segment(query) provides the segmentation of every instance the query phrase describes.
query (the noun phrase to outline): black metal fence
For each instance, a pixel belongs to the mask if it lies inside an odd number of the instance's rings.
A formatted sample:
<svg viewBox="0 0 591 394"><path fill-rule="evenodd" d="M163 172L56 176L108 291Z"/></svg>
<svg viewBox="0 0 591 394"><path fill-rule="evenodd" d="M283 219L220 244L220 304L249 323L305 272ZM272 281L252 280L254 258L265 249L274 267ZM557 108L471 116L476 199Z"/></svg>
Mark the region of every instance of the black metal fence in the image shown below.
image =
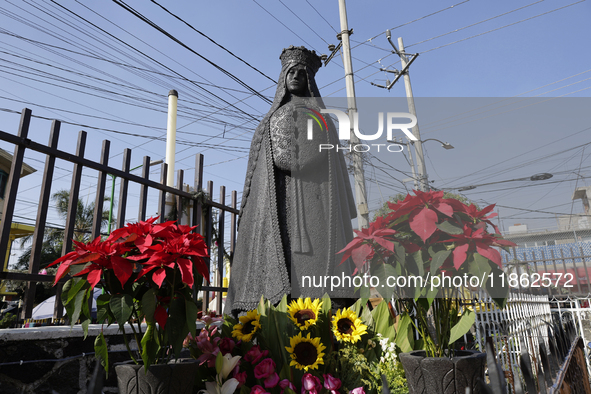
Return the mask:
<svg viewBox="0 0 591 394"><path fill-rule="evenodd" d="M26 150L32 150L46 155L41 191L39 197L28 274L0 270L0 279L28 282L21 319L31 318L35 296L36 283L54 281L54 276L39 274L41 250L45 231L56 159L60 159L73 163L67 218L65 224L62 255L72 250L72 239L74 234L77 204L79 198L83 168L89 168L97 171L95 207L91 235L92 239L100 236L105 189L108 176L117 177L120 181L116 228L124 226L128 207L128 193L130 182L138 184L140 189L138 220L146 220L148 189L159 190L158 211L162 222L166 210L167 196L172 196L178 208L190 206L189 214L183 214L183 209L176 209L176 218L179 223L189 225L199 225L197 229L206 240L210 253L210 269L212 260L217 262L215 283L220 286L203 286L203 311L207 310L212 294L215 293L217 313L222 313L222 293L228 289L221 286L224 260L232 255L236 238L237 202L237 192L232 190L230 206L225 203L225 186L220 187L219 202L212 201L213 182L209 181L203 192L203 154L196 155L193 193L183 189L184 181L184 170L177 171L177 188L166 186L167 164L162 164L159 183L149 179L150 156L143 157L142 176L130 174L131 149L124 149L122 170L109 166L111 142L103 140L99 163L85 158L87 132L79 131L76 153L73 154L57 149L61 122L54 120L51 126L49 142L45 145L29 139L28 135L32 112L26 108L22 111L19 128L16 135L0 131L0 139L15 145L12 163L6 186L4 204L0 225L0 256L5 256L8 248L20 177ZM61 318L63 313L60 294L62 285L58 284L54 318ZM230 232L224 231L225 214L230 214ZM216 256L211 256L212 250L216 250ZM225 243L229 245L229 252L224 247ZM224 237L229 234L229 243ZM212 249L213 243L219 245Z"/></svg>

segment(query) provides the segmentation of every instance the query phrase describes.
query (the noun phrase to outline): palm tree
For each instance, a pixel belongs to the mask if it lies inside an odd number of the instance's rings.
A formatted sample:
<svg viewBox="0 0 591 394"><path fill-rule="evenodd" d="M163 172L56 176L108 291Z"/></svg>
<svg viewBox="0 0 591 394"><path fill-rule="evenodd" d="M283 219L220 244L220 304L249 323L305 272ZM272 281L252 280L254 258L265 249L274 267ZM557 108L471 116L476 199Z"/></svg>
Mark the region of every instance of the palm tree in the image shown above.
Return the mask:
<svg viewBox="0 0 591 394"><path fill-rule="evenodd" d="M85 204L78 198L77 205L73 239L79 242L86 242L90 241L94 216L95 201ZM64 236L64 230L56 228L46 228L41 251L40 268L44 268L49 264L61 256ZM60 190L52 195L52 199L55 203L55 207L59 216L65 221L67 221L70 194L70 190ZM27 269L29 263L32 246L28 246L19 258L16 265L16 269ZM109 210L102 211L101 226L101 230L108 224ZM20 239L20 244L21 248L32 241L32 235ZM110 198L105 197L105 201L110 201Z"/></svg>

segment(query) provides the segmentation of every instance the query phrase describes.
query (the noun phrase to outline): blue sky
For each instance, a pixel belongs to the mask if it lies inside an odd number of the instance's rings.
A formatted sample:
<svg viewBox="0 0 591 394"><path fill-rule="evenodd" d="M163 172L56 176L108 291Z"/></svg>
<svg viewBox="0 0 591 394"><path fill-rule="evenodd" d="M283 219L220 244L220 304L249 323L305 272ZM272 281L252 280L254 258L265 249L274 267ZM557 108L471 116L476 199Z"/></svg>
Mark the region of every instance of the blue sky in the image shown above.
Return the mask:
<svg viewBox="0 0 591 394"><path fill-rule="evenodd" d="M241 194L250 139L259 120L269 110L269 103L248 89L272 99L281 50L290 45L303 45L328 54L327 44L337 44L336 32L340 31L337 1L287 0L201 1L95 1L4 0L0 6L0 131L16 133L22 108L27 107L43 118L63 120L60 149L74 152L78 130L85 129L89 134L87 157L98 161L102 139L112 140L110 165L120 168L123 148L132 148L132 167L140 165L145 154L155 160L164 158L167 94L171 88L179 91L178 140L176 169L185 169L185 179L193 179L195 153L205 154L205 178L214 180L215 200L221 184ZM555 214L583 212L580 200L571 202L573 188L588 185L591 148L585 108L591 95L591 56L587 48L591 30L591 3L587 1L495 1L469 0L396 2L372 0L347 2L349 28L353 28L352 55L358 97L405 97L402 80L389 91L370 85L383 84L389 76L380 67L401 68L384 35L391 28L393 41L402 36L408 53L420 53L410 72L415 97L440 99L417 109L422 138L436 138L454 144L455 150L444 150L435 141L425 143L428 174L434 188L455 188L492 183L463 193L480 204L499 203L503 228L519 222L538 229L556 227ZM479 98L474 104L497 103L489 98L548 97L578 98L574 106L560 98L561 113L552 114L551 106L539 110L542 123L518 115L509 127L501 114L517 106L513 100L492 105L485 116L469 118L457 104L452 113L441 111L447 98ZM401 181L410 167L402 155L388 158L389 168L376 161L368 169L370 210L380 205L382 196L404 191ZM16 221L34 222L44 157L29 152L26 162L39 170L22 181ZM339 55L318 72L316 80L324 97L345 97L343 61ZM48 140L50 120L34 118L30 138L43 143ZM71 165L58 162L54 190L69 188ZM93 200L96 174L88 171L83 177L82 197L87 201ZM545 172L556 174L551 180L533 185L531 181L501 182ZM127 10L134 11L162 30L156 29ZM0 140L0 147L12 153L14 147ZM129 219L137 212L130 198ZM580 112L568 112L571 107L582 108ZM54 213L49 222L60 223ZM151 178L158 179L156 167ZM566 117L573 122L558 122Z"/></svg>

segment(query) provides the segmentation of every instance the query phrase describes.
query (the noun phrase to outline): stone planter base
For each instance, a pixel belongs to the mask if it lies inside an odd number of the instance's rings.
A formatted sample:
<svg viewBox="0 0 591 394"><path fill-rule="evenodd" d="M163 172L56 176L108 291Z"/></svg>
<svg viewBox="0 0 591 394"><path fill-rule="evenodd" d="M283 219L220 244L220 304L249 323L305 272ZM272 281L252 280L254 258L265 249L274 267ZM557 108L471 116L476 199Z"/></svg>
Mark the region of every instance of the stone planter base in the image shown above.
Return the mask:
<svg viewBox="0 0 591 394"><path fill-rule="evenodd" d="M119 394L191 394L198 368L198 363L192 359L181 359L176 362L168 364L151 365L146 373L143 365L137 365L133 363L127 363L116 365L115 369L117 376Z"/></svg>
<svg viewBox="0 0 591 394"><path fill-rule="evenodd" d="M425 351L414 351L409 353L401 353L399 357L405 371L410 394L464 394L466 387L471 387L473 394L480 394L477 378L484 379L484 373L486 361L486 353L474 351L456 351L454 358L437 358L425 357Z"/></svg>

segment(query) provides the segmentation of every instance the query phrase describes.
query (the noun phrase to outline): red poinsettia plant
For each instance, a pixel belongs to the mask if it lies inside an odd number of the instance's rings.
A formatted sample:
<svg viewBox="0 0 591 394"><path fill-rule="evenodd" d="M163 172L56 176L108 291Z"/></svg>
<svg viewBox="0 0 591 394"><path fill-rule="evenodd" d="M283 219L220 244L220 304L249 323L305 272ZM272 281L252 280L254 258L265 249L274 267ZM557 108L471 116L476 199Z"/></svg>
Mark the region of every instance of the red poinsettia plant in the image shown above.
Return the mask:
<svg viewBox="0 0 591 394"><path fill-rule="evenodd" d="M91 317L89 303L95 287L103 288L103 293L97 299L97 321L108 324L117 323L122 333L130 329L138 347L137 353L129 345L127 336L123 335L129 354L135 363L143 362L146 368L152 364L166 362L174 355L178 357L188 333L195 335L198 310L196 303L196 295L203 278L209 278L208 267L204 259L208 256L206 244L201 235L193 232L195 227L179 225L174 222L156 223L157 217L146 221L130 224L114 231L104 241L99 237L86 244L74 241L75 250L56 260L52 265L59 264L55 280L55 284L67 274L72 275L62 289L62 300L72 325L80 320L86 336ZM95 351L107 371L108 367L107 344L101 331L95 342Z"/></svg>
<svg viewBox="0 0 591 394"><path fill-rule="evenodd" d="M397 343L402 351L425 350L428 356L439 357L452 354L453 343L466 334L476 319L469 299L470 290L485 289L500 307L504 307L508 293L507 282L504 277L501 254L497 249L516 245L502 238L497 227L492 223L494 204L481 209L472 204L468 205L455 198L445 198L443 191L414 191L414 195L409 194L402 200L388 203L389 212L376 218L367 229L356 231L357 236L341 251L344 261L351 257L357 268L358 275L364 274L361 288L362 296L369 294L369 287L374 287L386 300L394 296L397 308L401 313L397 329ZM419 332L420 340L414 341L414 331Z"/></svg>

